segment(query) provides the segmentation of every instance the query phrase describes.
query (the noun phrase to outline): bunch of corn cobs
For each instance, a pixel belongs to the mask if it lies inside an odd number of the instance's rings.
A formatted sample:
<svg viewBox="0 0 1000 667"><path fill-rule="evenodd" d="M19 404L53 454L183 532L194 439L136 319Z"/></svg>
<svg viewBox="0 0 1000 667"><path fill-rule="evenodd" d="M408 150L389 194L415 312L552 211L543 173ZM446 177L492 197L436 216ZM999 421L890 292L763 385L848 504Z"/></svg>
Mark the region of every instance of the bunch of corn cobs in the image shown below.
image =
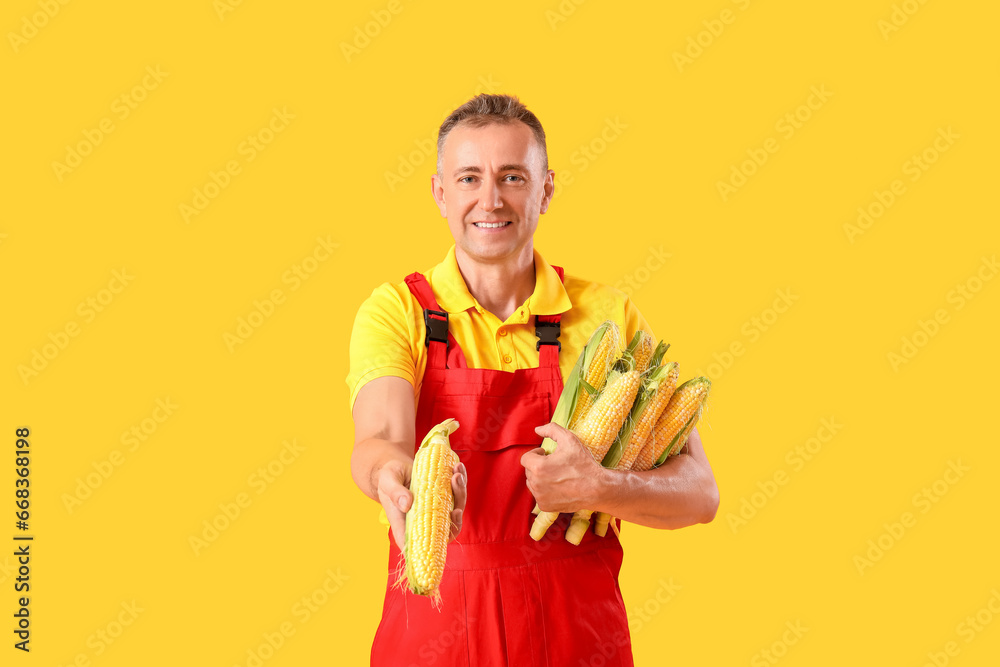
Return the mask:
<svg viewBox="0 0 1000 667"><path fill-rule="evenodd" d="M707 377L697 377L678 386L679 368L676 362L662 363L668 346L661 341L654 349L653 339L643 330L638 330L625 348L622 335L615 322L607 321L600 325L591 337L566 381L552 421L569 429L604 467L627 470L649 471L681 451L704 409L711 383ZM575 511L565 537L573 544L579 544L590 525L592 510ZM536 506L537 515L530 532L532 539L540 540L560 514L555 512L540 512ZM595 522L595 534L605 536L610 520L607 514L599 513ZM548 454L555 450L556 443L547 437L542 445Z"/></svg>

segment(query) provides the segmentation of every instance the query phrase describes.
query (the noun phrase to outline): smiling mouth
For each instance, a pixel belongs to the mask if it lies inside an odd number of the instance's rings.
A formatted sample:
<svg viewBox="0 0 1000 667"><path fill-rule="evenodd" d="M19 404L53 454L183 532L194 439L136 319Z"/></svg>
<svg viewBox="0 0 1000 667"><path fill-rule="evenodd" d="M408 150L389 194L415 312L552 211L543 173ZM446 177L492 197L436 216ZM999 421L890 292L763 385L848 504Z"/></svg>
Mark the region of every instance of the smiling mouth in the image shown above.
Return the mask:
<svg viewBox="0 0 1000 667"><path fill-rule="evenodd" d="M495 229L505 227L511 224L511 221L503 221L501 222L479 222L473 223L477 228L486 229Z"/></svg>

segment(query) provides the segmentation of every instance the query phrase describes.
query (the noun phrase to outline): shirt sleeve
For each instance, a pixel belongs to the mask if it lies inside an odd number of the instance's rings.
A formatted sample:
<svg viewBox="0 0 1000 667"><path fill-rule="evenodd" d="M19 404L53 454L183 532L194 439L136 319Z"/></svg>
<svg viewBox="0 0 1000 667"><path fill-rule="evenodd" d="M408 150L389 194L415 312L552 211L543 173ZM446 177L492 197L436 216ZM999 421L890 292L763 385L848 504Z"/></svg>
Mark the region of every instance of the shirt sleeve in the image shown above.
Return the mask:
<svg viewBox="0 0 1000 667"><path fill-rule="evenodd" d="M387 376L402 377L413 385L415 381L415 362L411 345L410 307L402 301L397 291L387 282L373 290L370 297L363 302L355 318L350 341L350 366L346 381L350 390L350 408L352 412L358 392L367 383L376 378Z"/></svg>

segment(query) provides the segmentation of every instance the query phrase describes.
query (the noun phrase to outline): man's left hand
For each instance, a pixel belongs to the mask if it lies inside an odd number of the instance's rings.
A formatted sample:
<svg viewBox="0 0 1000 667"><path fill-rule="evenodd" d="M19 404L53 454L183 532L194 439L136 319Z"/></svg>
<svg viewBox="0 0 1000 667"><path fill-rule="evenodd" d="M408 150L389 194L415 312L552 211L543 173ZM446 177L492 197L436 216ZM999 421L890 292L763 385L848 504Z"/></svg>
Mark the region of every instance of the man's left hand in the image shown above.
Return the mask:
<svg viewBox="0 0 1000 667"><path fill-rule="evenodd" d="M540 447L530 450L522 456L520 461L525 470L528 487L541 511L570 512L596 508L588 506L594 503L600 486L598 481L605 470L589 451L572 432L553 422L535 428L537 434L550 438L558 444L555 450L550 456Z"/></svg>

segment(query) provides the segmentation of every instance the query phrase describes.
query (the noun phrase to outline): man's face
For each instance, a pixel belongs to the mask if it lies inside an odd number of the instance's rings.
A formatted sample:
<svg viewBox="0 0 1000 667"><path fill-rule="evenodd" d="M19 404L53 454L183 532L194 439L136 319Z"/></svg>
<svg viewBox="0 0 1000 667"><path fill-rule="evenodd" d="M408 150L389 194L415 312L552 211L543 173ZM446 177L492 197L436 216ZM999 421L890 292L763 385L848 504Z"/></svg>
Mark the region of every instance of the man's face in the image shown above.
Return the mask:
<svg viewBox="0 0 1000 667"><path fill-rule="evenodd" d="M546 211L552 196L554 171L544 169L544 156L530 128L520 121L508 124L492 124L479 128L458 125L447 135L443 150L441 173L432 176L432 192L442 216L446 218L457 246L473 259L484 262L499 262L521 253L531 242L541 213ZM503 223L502 227L488 228L481 223Z"/></svg>

